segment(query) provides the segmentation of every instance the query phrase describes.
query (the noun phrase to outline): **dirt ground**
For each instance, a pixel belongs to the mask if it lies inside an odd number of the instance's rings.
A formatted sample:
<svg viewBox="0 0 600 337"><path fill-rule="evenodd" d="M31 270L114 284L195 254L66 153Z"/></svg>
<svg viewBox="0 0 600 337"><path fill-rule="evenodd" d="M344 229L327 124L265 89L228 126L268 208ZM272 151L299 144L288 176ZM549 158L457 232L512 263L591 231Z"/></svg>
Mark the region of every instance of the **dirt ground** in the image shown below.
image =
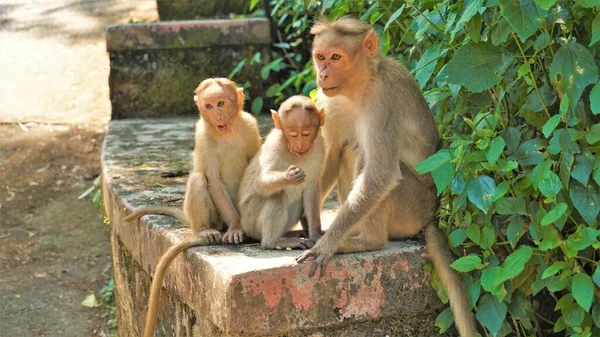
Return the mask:
<svg viewBox="0 0 600 337"><path fill-rule="evenodd" d="M107 24L133 21L156 21L156 0L87 1L83 0L32 0L10 1L0 0L0 336L109 336L113 325L110 305L104 304L94 309L83 306L82 301L93 292L102 303L101 289L109 284L111 273L107 229L100 209L92 204L90 196L79 201L77 197L90 187L100 172L100 156L101 146L110 116L108 85L109 62L104 43L104 31Z"/></svg>

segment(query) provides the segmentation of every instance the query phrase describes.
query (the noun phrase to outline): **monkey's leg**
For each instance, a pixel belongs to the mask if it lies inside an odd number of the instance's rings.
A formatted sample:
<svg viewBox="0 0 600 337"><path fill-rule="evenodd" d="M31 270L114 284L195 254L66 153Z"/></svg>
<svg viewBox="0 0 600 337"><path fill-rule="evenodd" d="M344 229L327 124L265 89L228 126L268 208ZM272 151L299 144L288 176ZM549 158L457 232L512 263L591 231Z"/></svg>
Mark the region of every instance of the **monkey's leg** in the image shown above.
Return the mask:
<svg viewBox="0 0 600 337"><path fill-rule="evenodd" d="M437 201L434 189L424 186L416 176L409 169L403 169L404 176L401 184L394 189L390 194L393 206L392 213L387 224L389 238L394 239L407 238L412 237L419 233L424 226L434 219L435 212Z"/></svg>
<svg viewBox="0 0 600 337"><path fill-rule="evenodd" d="M220 243L222 234L216 229L211 227L211 223L216 224L222 223L208 192L208 186L206 176L198 172L194 172L189 176L186 188L186 193L184 201L184 211L189 222L191 229L200 236L205 237L212 243Z"/></svg>
<svg viewBox="0 0 600 337"><path fill-rule="evenodd" d="M337 253L344 253L361 252L377 250L384 248L388 241L387 224L392 213L392 205L393 199L388 196L376 209L372 214L358 224L357 229L351 229L349 234L342 240L337 249Z"/></svg>
<svg viewBox="0 0 600 337"><path fill-rule="evenodd" d="M277 241L284 235L288 228L288 212L287 197L284 191L264 200L263 206L259 214L258 221L262 229L261 247L265 249L273 249L277 246Z"/></svg>

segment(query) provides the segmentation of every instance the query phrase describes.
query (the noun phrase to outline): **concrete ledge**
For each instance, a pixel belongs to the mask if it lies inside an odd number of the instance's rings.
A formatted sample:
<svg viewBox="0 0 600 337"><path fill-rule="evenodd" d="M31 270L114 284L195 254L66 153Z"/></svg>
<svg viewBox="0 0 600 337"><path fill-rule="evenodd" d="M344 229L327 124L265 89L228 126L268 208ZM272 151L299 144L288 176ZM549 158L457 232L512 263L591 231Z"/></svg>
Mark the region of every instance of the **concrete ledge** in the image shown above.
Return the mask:
<svg viewBox="0 0 600 337"><path fill-rule="evenodd" d="M225 16L231 13L236 14L244 14L249 12L249 0L222 0L216 1L194 0L157 0L157 10L161 21L172 20L185 20L196 19L206 17L212 17Z"/></svg>
<svg viewBox="0 0 600 337"><path fill-rule="evenodd" d="M106 31L106 45L107 51L167 49L198 48L251 44L256 45L267 45L271 43L268 20L264 18L248 18L236 20L207 20L163 22L109 25Z"/></svg>
<svg viewBox="0 0 600 337"><path fill-rule="evenodd" d="M426 262L423 243L418 241L391 242L385 250L369 253L337 255L330 263L323 278L307 278L309 265L295 265L294 258L299 252L263 251L255 245L196 247L177 257L167 273L161 302L163 308L160 314L159 329L161 336L413 336L434 336L437 331L433 322L442 305L429 285L429 274L422 268ZM193 118L172 118L168 119L133 119L111 122L105 141L103 156L103 195L112 230L111 238L120 329L122 336L139 335L144 319L150 280L147 274L152 274L161 255L172 245L183 239L190 232L173 219L162 216L147 216L137 225L121 225L121 220L134 207L150 204L181 206L184 194L185 175L190 168ZM328 223L336 211L332 209L324 212L323 223ZM445 336L455 336L452 331Z"/></svg>

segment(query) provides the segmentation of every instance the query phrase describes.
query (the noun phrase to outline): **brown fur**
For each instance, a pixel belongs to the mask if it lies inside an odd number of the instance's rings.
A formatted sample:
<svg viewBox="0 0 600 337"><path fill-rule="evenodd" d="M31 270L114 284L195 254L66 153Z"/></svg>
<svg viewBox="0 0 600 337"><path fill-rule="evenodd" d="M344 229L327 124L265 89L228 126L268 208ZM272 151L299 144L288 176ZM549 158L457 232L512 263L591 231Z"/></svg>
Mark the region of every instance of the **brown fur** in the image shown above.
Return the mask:
<svg viewBox="0 0 600 337"><path fill-rule="evenodd" d="M329 145L326 173L322 180L327 192L336 178L342 194L339 200L345 201L327 232L314 247L299 256L296 261L302 262L310 258L315 258L310 272L312 276L320 266L322 274L328 260L336 253L361 252L382 249L390 238L395 239L412 237L426 227L427 249L447 291L459 333L464 337L476 337L475 325L460 279L450 267L452 259L445 239L434 221L437 198L431 175L419 176L414 169L417 164L437 151L439 137L433 116L416 82L405 67L393 59L378 55L378 40L374 31L355 19L344 18L333 23L319 22L311 31L316 35L313 46L313 58L319 89L319 98L327 114L324 130ZM358 145L356 155L347 155L354 142ZM340 167L354 167L350 177L348 170ZM347 191L348 181L352 181L351 190ZM350 126L345 132L340 126Z"/></svg>
<svg viewBox="0 0 600 337"><path fill-rule="evenodd" d="M147 214L161 214L173 216L193 230L194 236L183 241L169 249L158 263L151 288L147 316L143 336L148 337L153 336L156 325L158 308L158 300L166 270L176 255L191 246L213 244L223 242L240 243L243 239L239 215L236 207L238 190L244 171L260 146L260 137L257 122L251 115L243 111L244 98L242 89L238 89L235 83L227 79L219 78L203 80L197 88L195 98L201 117L196 126L195 138L194 165L187 183L183 211L170 207L144 207L137 209L123 220L130 223ZM220 231L228 224L228 231L223 237Z"/></svg>
<svg viewBox="0 0 600 337"><path fill-rule="evenodd" d="M240 187L239 205L242 228L247 235L261 241L261 246L266 249L281 248L303 249L310 248L320 236L321 225L320 220L320 200L321 194L320 183L325 155L325 144L319 130L323 122L323 110L318 108L308 97L294 96L284 102L278 112L272 111L276 127L268 136L257 155L248 166ZM298 238L281 238L289 228L299 221L303 213L307 216L309 235L309 241Z"/></svg>

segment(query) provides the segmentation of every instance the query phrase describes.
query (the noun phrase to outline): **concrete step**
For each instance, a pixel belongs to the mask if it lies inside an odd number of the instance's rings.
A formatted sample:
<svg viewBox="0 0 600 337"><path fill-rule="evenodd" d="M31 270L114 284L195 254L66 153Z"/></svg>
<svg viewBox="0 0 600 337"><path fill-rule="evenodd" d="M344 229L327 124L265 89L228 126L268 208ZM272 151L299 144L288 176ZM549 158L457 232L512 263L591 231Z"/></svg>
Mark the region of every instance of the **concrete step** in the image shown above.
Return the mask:
<svg viewBox="0 0 600 337"><path fill-rule="evenodd" d="M294 258L299 252L263 251L255 244L196 247L177 257L167 273L161 300L162 309L159 318L159 336L416 336L433 336L438 334L433 321L443 306L430 286L430 275L422 268L428 261L424 254L424 245L421 241L408 240L390 243L384 250L367 253L336 255L327 267L325 277L308 278L309 264L295 264ZM138 336L144 319L150 282L158 260L167 249L191 233L174 219L164 216L146 216L139 224L121 225L121 220L133 208L145 205L169 205L182 207L186 174L190 168L194 118L112 120L105 140L103 156L103 195L112 230L111 241L113 252L115 282L121 335ZM328 224L336 213L334 207L323 212L323 223Z"/></svg>

